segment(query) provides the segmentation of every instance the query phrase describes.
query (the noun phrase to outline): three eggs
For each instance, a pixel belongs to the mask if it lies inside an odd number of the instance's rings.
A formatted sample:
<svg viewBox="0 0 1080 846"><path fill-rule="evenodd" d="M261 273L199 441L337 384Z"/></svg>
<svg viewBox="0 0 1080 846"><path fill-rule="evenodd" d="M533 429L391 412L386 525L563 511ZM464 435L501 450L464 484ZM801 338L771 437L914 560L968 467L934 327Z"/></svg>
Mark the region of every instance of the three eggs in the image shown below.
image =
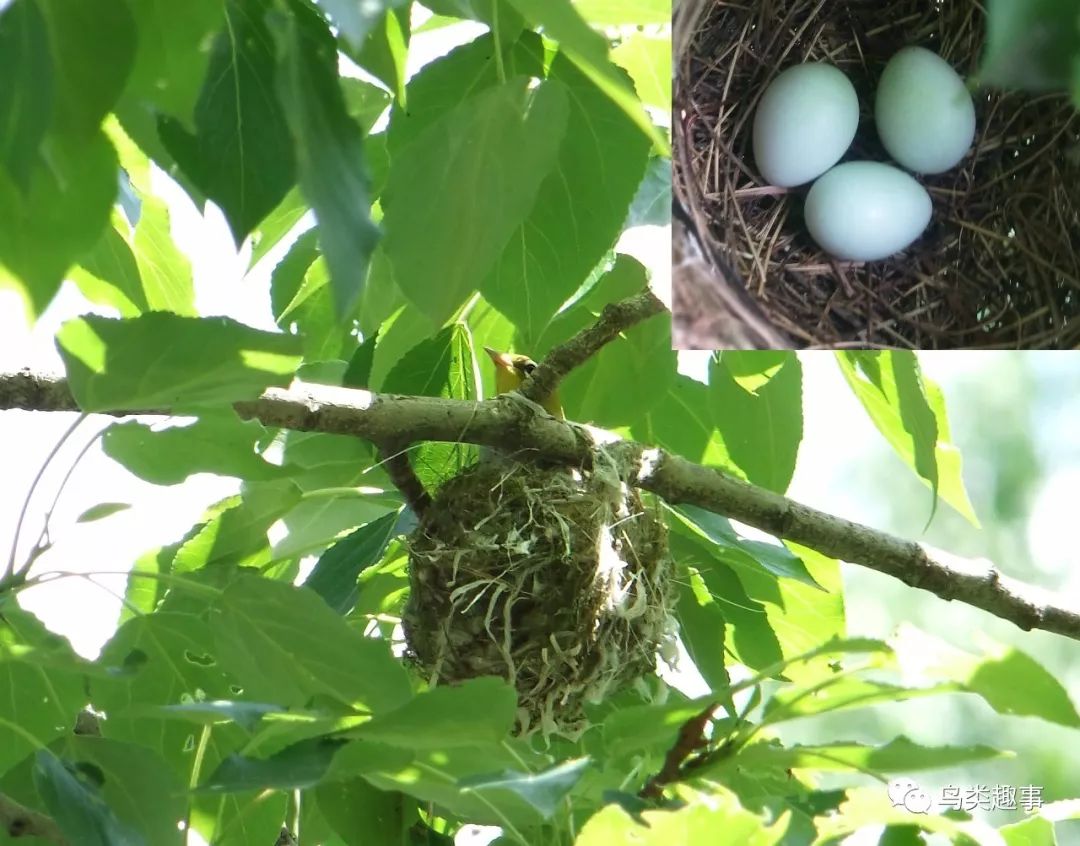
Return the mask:
<svg viewBox="0 0 1080 846"><path fill-rule="evenodd" d="M759 171L772 186L790 188L816 180L805 199L804 218L811 236L824 250L841 259L869 261L885 258L909 246L923 231L931 220L931 197L915 179L895 166L860 160L836 165L854 140L859 120L859 102L852 84L838 68L820 63L805 63L781 72L766 89L758 106L753 125L753 149ZM895 54L884 69L875 97L875 120L880 140L891 157L901 166L916 173L933 174L944 172L959 163L970 148L975 132L974 104L964 82L947 62L923 47L907 47Z"/></svg>

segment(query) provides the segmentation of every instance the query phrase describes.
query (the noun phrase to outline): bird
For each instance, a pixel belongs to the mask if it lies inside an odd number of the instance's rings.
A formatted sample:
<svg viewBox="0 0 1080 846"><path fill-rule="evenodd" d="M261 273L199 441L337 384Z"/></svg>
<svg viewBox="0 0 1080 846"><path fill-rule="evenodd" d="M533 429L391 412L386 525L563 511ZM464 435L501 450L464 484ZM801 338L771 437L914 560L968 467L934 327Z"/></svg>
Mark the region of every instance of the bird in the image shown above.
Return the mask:
<svg viewBox="0 0 1080 846"><path fill-rule="evenodd" d="M526 355L500 352L485 346L485 350L495 365L496 389L498 395L518 390L527 378L539 365ZM566 419L557 389L539 403L549 414L558 419Z"/></svg>

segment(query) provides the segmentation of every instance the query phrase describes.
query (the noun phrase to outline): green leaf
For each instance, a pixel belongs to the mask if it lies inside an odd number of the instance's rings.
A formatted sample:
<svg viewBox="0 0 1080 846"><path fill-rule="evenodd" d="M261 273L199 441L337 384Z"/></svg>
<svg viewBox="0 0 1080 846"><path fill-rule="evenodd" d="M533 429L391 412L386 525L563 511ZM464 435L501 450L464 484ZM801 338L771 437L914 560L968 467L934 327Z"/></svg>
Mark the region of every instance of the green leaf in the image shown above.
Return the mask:
<svg viewBox="0 0 1080 846"><path fill-rule="evenodd" d="M507 737L515 722L517 699L514 689L500 678L483 677L468 680L453 686L437 686L421 693L398 709L376 716L353 731L354 736L412 750L435 750L458 746L474 746L480 743L498 743Z"/></svg>
<svg viewBox="0 0 1080 846"><path fill-rule="evenodd" d="M493 266L515 230L526 219L542 180L551 169L566 123L567 101L565 89L553 82L529 89L527 79L520 78L475 95L429 127L393 161L384 195L384 247L400 290L436 324L440 324L456 310Z"/></svg>
<svg viewBox="0 0 1080 846"><path fill-rule="evenodd" d="M803 561L783 545L748 540L739 536L727 518L691 505L680 505L674 511L674 519L680 520L680 527L700 537L707 539L717 546L721 555L729 554L725 561L743 567L749 558L774 576L793 579L811 587L821 589L808 571Z"/></svg>
<svg viewBox="0 0 1080 846"><path fill-rule="evenodd" d="M253 268L299 224L309 210L301 192L298 188L293 188L272 212L264 218L252 234L252 252L249 264L249 269Z"/></svg>
<svg viewBox="0 0 1080 846"><path fill-rule="evenodd" d="M978 75L979 82L1006 88L1019 88L1035 91L1068 89L1075 73L1075 64L1080 56L1080 21L1075 0L989 0L986 7L987 22L985 47Z"/></svg>
<svg viewBox="0 0 1080 846"><path fill-rule="evenodd" d="M653 124L634 93L633 88L609 60L607 42L602 36L590 29L570 0L510 0L511 4L536 28L541 28L547 36L558 42L560 51L566 54L582 71L586 76L630 117L658 149L670 156L668 141Z"/></svg>
<svg viewBox="0 0 1080 846"><path fill-rule="evenodd" d="M343 95L347 113L357 124L364 135L368 135L391 103L391 95L380 87L353 77L339 77L338 82Z"/></svg>
<svg viewBox="0 0 1080 846"><path fill-rule="evenodd" d="M403 4L406 0L369 0L363 3L356 0L318 0L318 4L324 9L344 37L358 50L368 34L375 26L386 12Z"/></svg>
<svg viewBox="0 0 1080 846"><path fill-rule="evenodd" d="M102 443L104 452L140 478L155 484L165 485L178 484L199 471L249 480L275 479L288 475L291 470L265 461L256 451L257 444L266 437L266 429L256 421L241 421L230 409L222 413L205 414L189 425L158 429L134 421L111 425L104 433Z"/></svg>
<svg viewBox="0 0 1080 846"><path fill-rule="evenodd" d="M227 700L233 697L233 680L226 675L217 659L211 634L204 621L190 614L167 611L157 611L151 614L131 618L121 626L103 649L98 663L108 666L130 666L136 670L133 676L118 678L95 678L91 680L92 703L110 716L102 725L105 736L150 748L163 757L186 784L190 774L190 755L196 741L196 732L187 724L165 715L152 713L146 706L164 706L199 700ZM219 725L209 736L205 766L212 767L245 736L237 726Z"/></svg>
<svg viewBox="0 0 1080 846"><path fill-rule="evenodd" d="M748 481L782 494L791 481L802 436L802 367L794 353L734 352L718 353L711 362L709 380L709 395L712 416L732 460L745 474Z"/></svg>
<svg viewBox="0 0 1080 846"><path fill-rule="evenodd" d="M348 366L342 380L342 385L346 387L369 390L371 373L376 345L378 341L378 332L375 333L365 338L363 342L358 346L350 358Z"/></svg>
<svg viewBox="0 0 1080 846"><path fill-rule="evenodd" d="M251 734L255 731L264 717L271 715L283 715L288 713L286 709L279 706L262 703L220 700L210 702L204 701L183 702L178 704L151 707L147 709L141 709L142 713L155 714L167 718L181 719L200 725L215 725L225 723L235 723Z"/></svg>
<svg viewBox="0 0 1080 846"><path fill-rule="evenodd" d="M634 437L645 442L655 444L692 461L709 466L735 468L713 420L709 399L709 386L677 372L666 394L646 415L644 419L631 426Z"/></svg>
<svg viewBox="0 0 1080 846"><path fill-rule="evenodd" d="M351 54L359 66L384 83L401 103L406 101L407 60L411 29L410 6L398 6L385 14L381 22L377 23L358 50L352 50Z"/></svg>
<svg viewBox="0 0 1080 846"><path fill-rule="evenodd" d="M499 775L483 775L468 777L460 781L462 791L486 795L496 794L506 791L517 795L538 811L544 819L550 819L556 812L582 778L591 763L587 757L564 762L539 773L505 772Z"/></svg>
<svg viewBox="0 0 1080 846"><path fill-rule="evenodd" d="M476 398L473 353L469 334L463 326L455 323L439 332L435 337L418 344L402 356L387 375L380 388L384 392L396 394L443 397L464 400ZM476 460L477 449L468 444L435 442L421 444L409 452L418 478L430 490Z"/></svg>
<svg viewBox="0 0 1080 846"><path fill-rule="evenodd" d="M248 485L242 497L230 497L217 504L210 519L187 537L177 551L172 563L172 572L177 574L190 573L218 562L240 565L262 565L268 563L271 557L267 532L271 525L296 505L302 496L299 490L290 480Z"/></svg>
<svg viewBox="0 0 1080 846"><path fill-rule="evenodd" d="M0 169L0 285L14 283L22 292L36 313L42 312L51 300L70 266L95 245L109 221L110 211L117 194L117 171L115 154L103 134L97 133L73 143L56 137L45 141L41 155L30 170L22 190Z"/></svg>
<svg viewBox="0 0 1080 846"><path fill-rule="evenodd" d="M553 167L540 186L534 206L510 239L497 264L481 285L484 296L518 326L523 346L531 350L550 319L581 284L617 239L647 163L649 144L629 118L604 95L564 54L553 59L547 79L565 86L570 104L565 133L561 138ZM557 128L553 126L544 131L555 133Z"/></svg>
<svg viewBox="0 0 1080 846"><path fill-rule="evenodd" d="M978 524L963 484L959 453L951 443L943 399L937 386L922 377L913 353L906 351L885 352L839 352L837 359L844 377L878 429L901 458L929 485L936 496L941 498L974 525Z"/></svg>
<svg viewBox="0 0 1080 846"><path fill-rule="evenodd" d="M329 607L342 614L347 614L354 606L359 592L357 582L362 571L380 561L392 538L400 533L401 513L391 512L355 530L327 549L319 558L303 585L323 598Z"/></svg>
<svg viewBox="0 0 1080 846"><path fill-rule="evenodd" d="M265 759L254 758L236 754L227 756L209 776L198 786L197 791L207 793L221 793L268 789L297 790L311 787L319 783L327 773L333 756L346 741L333 738L319 737L297 743Z"/></svg>
<svg viewBox="0 0 1080 846"><path fill-rule="evenodd" d="M40 5L34 0L16 0L0 13L0 76L5 80L0 89L0 165L17 188L24 193L28 188L30 172L36 161L39 147L51 123L54 81L48 33Z"/></svg>
<svg viewBox="0 0 1080 846"><path fill-rule="evenodd" d="M639 98L644 104L656 107L666 112L671 112L672 96L671 71L672 67L672 46L670 33L665 38L641 33L634 33L625 39L611 51L611 60L626 70L633 81Z"/></svg>
<svg viewBox="0 0 1080 846"><path fill-rule="evenodd" d="M867 707L946 693L956 692L962 688L956 684L943 684L925 688L900 686L851 676L843 676L832 679L819 679L802 686L787 687L776 693L766 704L761 716L764 723L771 724L823 713Z"/></svg>
<svg viewBox="0 0 1080 846"><path fill-rule="evenodd" d="M77 715L87 700L78 659L64 639L48 631L36 617L20 608L9 598L0 603L0 685L6 694L0 698L0 772L4 772L32 751L71 731Z"/></svg>
<svg viewBox="0 0 1080 846"><path fill-rule="evenodd" d="M114 514L125 510L131 507L131 503L113 502L103 502L90 507L83 512L75 521L79 523L84 523L93 522L105 518Z"/></svg>
<svg viewBox="0 0 1080 846"><path fill-rule="evenodd" d="M672 171L671 160L660 156L651 156L648 162L644 176L631 203L629 212L623 226L624 230L638 226L667 226L671 220L672 196Z"/></svg>
<svg viewBox="0 0 1080 846"><path fill-rule="evenodd" d="M670 22L672 10L672 0L575 0L574 6L582 17L591 24L599 26L607 26L627 24L664 24Z"/></svg>
<svg viewBox="0 0 1080 846"><path fill-rule="evenodd" d="M770 766L811 769L821 771L841 771L852 769L882 773L905 773L1006 756L1010 754L987 746L949 746L929 747L920 745L901 735L881 747L852 742L840 742L816 745L796 745L784 748L769 740L748 745L727 761L721 762L721 766L732 765L751 769Z"/></svg>
<svg viewBox="0 0 1080 846"><path fill-rule="evenodd" d="M163 112L174 116L186 125L190 124L200 88L207 71L213 34L221 27L224 17L224 7L220 0L188 0L182 3L161 3L156 0L127 0L138 28L138 48L125 95L139 110Z"/></svg>
<svg viewBox="0 0 1080 846"><path fill-rule="evenodd" d="M647 807L632 815L618 804L608 804L588 820L575 841L575 846L606 846L613 843L632 843L636 846L668 846L673 843L700 845L719 842L749 846L771 846L780 842L788 826L788 819L783 817L770 826L766 826L766 820L741 807L735 793L715 784L707 794L682 787L679 792L679 802L674 809L655 810Z"/></svg>
<svg viewBox="0 0 1080 846"><path fill-rule="evenodd" d="M114 214L114 225L106 228L93 248L79 259L79 267L72 270L71 277L80 290L90 301L115 307L123 317L131 317L150 309L142 285L138 264L129 244L116 228L117 222Z"/></svg>
<svg viewBox="0 0 1080 846"><path fill-rule="evenodd" d="M81 408L87 411L161 408L187 408L200 404L232 402L257 397L268 385L287 386L299 363L296 338L256 330L227 318L189 318L156 311L127 321L88 316L66 322L57 333L57 343L66 367L70 387Z"/></svg>
<svg viewBox="0 0 1080 846"><path fill-rule="evenodd" d="M699 574L690 572L688 582L679 584L677 613L682 641L694 665L712 689L725 689L731 683L725 664L726 621L720 606L710 594Z"/></svg>
<svg viewBox="0 0 1080 846"><path fill-rule="evenodd" d="M378 790L363 779L356 779L318 785L314 793L314 798L319 810L337 834L346 843L362 843L366 846L402 846L408 828L417 820L416 801L400 792Z"/></svg>
<svg viewBox="0 0 1080 846"><path fill-rule="evenodd" d="M320 17L300 0L291 0L291 15L279 39L282 55L277 87L293 135L300 187L318 222L320 248L330 270L331 293L339 322L352 313L359 300L371 255L380 235L370 215L371 202L364 170L363 135L348 113L339 80L336 41ZM323 0L337 7L350 8L357 16L375 18L369 3L359 4L351 0ZM363 37L339 21L345 35L359 42Z"/></svg>
<svg viewBox="0 0 1080 846"><path fill-rule="evenodd" d="M397 155L433 125L451 113L470 97L499 86L501 82L495 50L496 45L491 35L484 35L452 50L444 56L427 64L409 81L407 105L399 101L392 107L387 134L387 146L392 157ZM505 78L510 79L520 76L542 78L544 74L544 51L541 39L536 33L526 32L513 42L503 46L503 63Z"/></svg>
<svg viewBox="0 0 1080 846"><path fill-rule="evenodd" d="M48 812L68 839L79 846L144 846L148 841L120 821L99 794L98 787L90 777L58 758L49 750L40 750L36 755L33 773L34 783Z"/></svg>
<svg viewBox="0 0 1080 846"><path fill-rule="evenodd" d="M604 719L602 728L605 753L616 760L622 760L648 752L662 756L670 749L677 739L680 729L689 721L700 714L710 704L717 705L717 711L722 698L718 695L710 695L690 700L678 698L662 704L650 704L627 707L613 712Z"/></svg>
<svg viewBox="0 0 1080 846"><path fill-rule="evenodd" d="M159 116L158 129L163 144L192 182L222 208L237 245L282 201L294 182L295 168L292 143L286 117L274 91L275 65L274 42L265 22L268 0L229 0L226 6L225 27L217 34L204 83L194 112L194 135L172 116Z"/></svg>
<svg viewBox="0 0 1080 846"><path fill-rule="evenodd" d="M76 772L93 774L95 787L99 787L101 797L121 825L138 834L140 841L155 846L181 846L185 839L180 824L186 816L187 806L184 796L184 785L169 769L166 763L158 754L143 746L92 736L75 736L65 739L63 753Z"/></svg>
<svg viewBox="0 0 1080 846"><path fill-rule="evenodd" d="M901 665L929 679L956 683L963 689L978 695L998 713L1021 716L1034 716L1071 728L1080 728L1080 717L1065 688L1056 677L1029 655L1012 647L988 642L986 654L974 655L908 626L903 626L893 643Z"/></svg>
<svg viewBox="0 0 1080 846"><path fill-rule="evenodd" d="M1040 816L1034 816L1016 823L1005 825L998 830L1006 846L1057 846L1058 842L1055 836L1053 823Z"/></svg>
<svg viewBox="0 0 1080 846"><path fill-rule="evenodd" d="M294 706L303 705L315 694L326 694L352 706L369 708L375 713L403 705L411 696L410 682L401 664L392 657L387 643L369 638L351 627L312 591L253 576L243 576L228 586L213 610L211 622L222 661L244 685L246 694L254 699Z"/></svg>
<svg viewBox="0 0 1080 846"><path fill-rule="evenodd" d="M101 123L121 94L135 58L137 31L126 0L96 0L92 3L73 3L66 0L38 0L48 26L55 72L53 93L54 129L74 142L96 138Z"/></svg>

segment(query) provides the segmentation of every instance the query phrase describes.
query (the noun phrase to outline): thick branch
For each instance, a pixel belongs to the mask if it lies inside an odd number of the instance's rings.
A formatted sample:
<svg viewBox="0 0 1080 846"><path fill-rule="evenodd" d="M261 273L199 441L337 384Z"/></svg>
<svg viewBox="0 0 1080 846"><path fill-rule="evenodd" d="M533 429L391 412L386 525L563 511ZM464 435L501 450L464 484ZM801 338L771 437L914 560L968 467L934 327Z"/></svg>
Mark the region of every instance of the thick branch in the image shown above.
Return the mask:
<svg viewBox="0 0 1080 846"><path fill-rule="evenodd" d="M959 600L1010 621L1025 630L1040 629L1080 640L1080 609L1043 590L1004 576L990 561L959 558L814 509L731 476L718 469L701 466L663 450L620 439L609 433L558 420L509 395L482 402L377 394L366 391L298 383L287 389L269 389L257 400L235 403L239 414L275 427L357 436L378 443L428 441L464 442L493 447L508 453L543 455L545 459L577 464L589 463L596 443L603 443L605 451L619 464L629 484L651 491L672 504L693 504L834 557L879 571L948 600ZM62 378L26 372L0 374L0 409L78 410ZM168 409L147 409L140 412L167 414Z"/></svg>
<svg viewBox="0 0 1080 846"><path fill-rule="evenodd" d="M552 349L535 370L524 382L519 391L527 399L538 402L552 394L559 383L570 371L584 363L605 345L615 339L620 333L653 316L666 312L666 306L647 288L637 295L621 301L607 304L596 321L564 343Z"/></svg>

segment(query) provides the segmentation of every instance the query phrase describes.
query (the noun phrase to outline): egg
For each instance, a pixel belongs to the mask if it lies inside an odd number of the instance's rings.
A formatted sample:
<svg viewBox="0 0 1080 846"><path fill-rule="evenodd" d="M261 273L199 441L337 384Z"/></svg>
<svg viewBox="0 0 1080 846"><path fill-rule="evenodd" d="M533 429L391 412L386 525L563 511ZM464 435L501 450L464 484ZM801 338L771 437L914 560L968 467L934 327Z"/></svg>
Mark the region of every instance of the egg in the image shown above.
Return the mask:
<svg viewBox="0 0 1080 846"><path fill-rule="evenodd" d="M822 248L837 258L867 261L883 259L907 247L924 231L931 218L931 199L925 189L910 175L890 165L874 162L858 161L838 165L819 178L807 194L804 209L805 222L811 236Z"/></svg>
<svg viewBox="0 0 1080 846"><path fill-rule="evenodd" d="M756 110L753 127L753 151L758 170L767 182L777 187L792 187L812 181L838 162L853 141L859 121L858 99L852 84L842 72L833 66L821 63L805 63L784 70L767 87Z"/></svg>
<svg viewBox="0 0 1080 846"><path fill-rule="evenodd" d="M877 90L875 101L875 118L879 137L891 157L905 168L918 173L933 174L944 172L958 164L970 148L975 134L975 113L972 98L963 80L944 59L929 50L919 47L907 47L896 53L884 68Z"/></svg>

